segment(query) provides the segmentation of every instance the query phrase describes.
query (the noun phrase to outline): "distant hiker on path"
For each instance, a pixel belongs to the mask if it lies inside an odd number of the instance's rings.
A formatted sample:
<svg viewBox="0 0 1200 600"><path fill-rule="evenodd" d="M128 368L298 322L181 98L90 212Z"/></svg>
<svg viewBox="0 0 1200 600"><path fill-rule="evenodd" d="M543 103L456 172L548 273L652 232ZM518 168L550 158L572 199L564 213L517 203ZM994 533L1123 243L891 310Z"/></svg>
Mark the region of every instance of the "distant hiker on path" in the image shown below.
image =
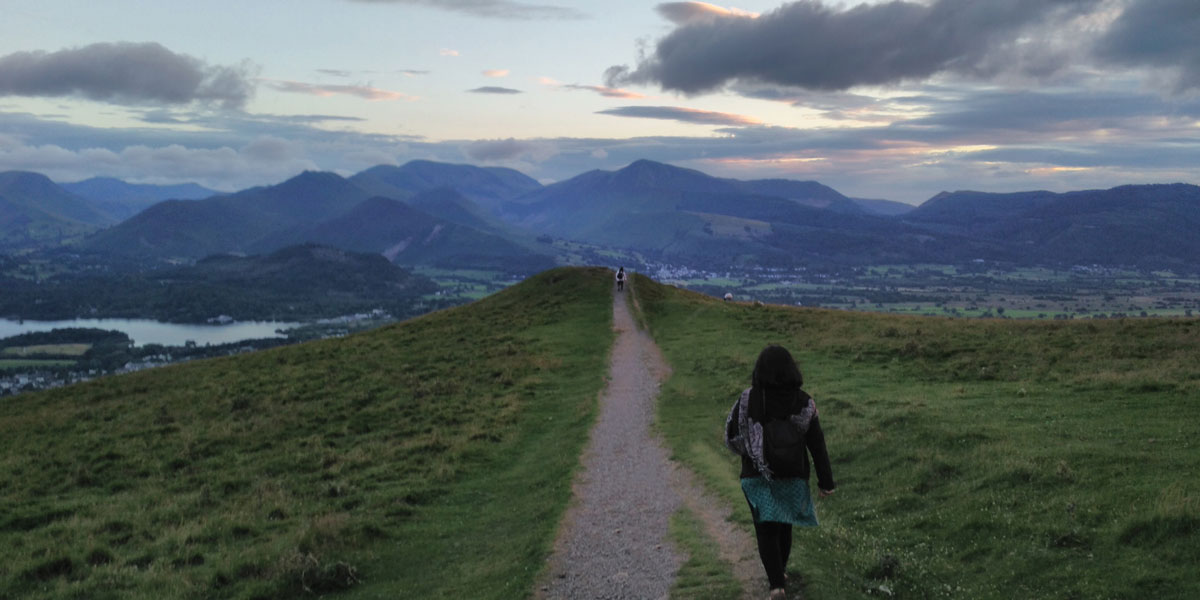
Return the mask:
<svg viewBox="0 0 1200 600"><path fill-rule="evenodd" d="M626 274L624 268L620 267L615 276L617 288L618 291L622 291L624 283L626 279Z"/></svg>
<svg viewBox="0 0 1200 600"><path fill-rule="evenodd" d="M752 514L760 558L767 574L770 591L769 600L786 600L786 568L792 546L792 526L811 527L818 525L808 480L810 471L809 452L817 473L819 497L824 498L832 494L836 487L816 407L812 397L802 390L803 377L792 355L782 346L770 345L759 354L752 375L752 386L744 391L731 409L726 421L725 441L728 448L741 456L741 485Z"/></svg>

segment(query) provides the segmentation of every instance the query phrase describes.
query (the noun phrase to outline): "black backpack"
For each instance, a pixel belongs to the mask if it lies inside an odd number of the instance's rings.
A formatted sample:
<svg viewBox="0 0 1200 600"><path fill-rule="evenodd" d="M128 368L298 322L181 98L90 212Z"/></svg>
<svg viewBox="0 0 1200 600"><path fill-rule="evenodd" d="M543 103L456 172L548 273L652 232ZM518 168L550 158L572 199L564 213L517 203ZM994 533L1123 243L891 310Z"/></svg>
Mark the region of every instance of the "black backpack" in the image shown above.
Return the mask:
<svg viewBox="0 0 1200 600"><path fill-rule="evenodd" d="M805 452L805 441L803 433L792 423L787 419L770 419L766 410L765 391L762 397L764 419L768 419L763 424L763 452L765 460L775 477L797 477L803 473L803 464L806 459Z"/></svg>

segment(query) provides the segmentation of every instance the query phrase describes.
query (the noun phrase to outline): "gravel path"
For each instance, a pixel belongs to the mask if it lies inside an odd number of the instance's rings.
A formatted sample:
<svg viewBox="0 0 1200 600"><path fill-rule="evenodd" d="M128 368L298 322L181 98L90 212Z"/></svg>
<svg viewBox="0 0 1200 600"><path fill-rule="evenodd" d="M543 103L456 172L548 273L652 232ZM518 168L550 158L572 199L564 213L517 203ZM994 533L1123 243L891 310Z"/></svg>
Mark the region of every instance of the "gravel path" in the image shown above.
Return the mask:
<svg viewBox="0 0 1200 600"><path fill-rule="evenodd" d="M649 600L667 598L682 559L668 539L668 519L682 504L672 485L667 452L651 435L649 426L660 379L666 375L665 365L649 336L637 330L626 301L627 293L614 293L614 325L617 336L610 360L609 382L600 399L598 417L582 461L583 468L574 485L574 502L565 515L549 566L549 577L539 590L541 599Z"/></svg>
<svg viewBox="0 0 1200 600"><path fill-rule="evenodd" d="M540 584L535 597L544 600L651 600L666 599L684 558L668 537L668 519L685 503L705 524L707 532L718 542L720 554L731 563L749 597L761 598L765 593L754 543L748 534L727 521L728 510L700 490L686 470L669 460L669 455L650 430L659 384L670 372L652 339L636 327L624 293L614 293L614 330L618 333L610 361L609 384L600 399L598 417L582 460L582 469L574 484L574 499L562 522L553 555L549 559L546 579Z"/></svg>

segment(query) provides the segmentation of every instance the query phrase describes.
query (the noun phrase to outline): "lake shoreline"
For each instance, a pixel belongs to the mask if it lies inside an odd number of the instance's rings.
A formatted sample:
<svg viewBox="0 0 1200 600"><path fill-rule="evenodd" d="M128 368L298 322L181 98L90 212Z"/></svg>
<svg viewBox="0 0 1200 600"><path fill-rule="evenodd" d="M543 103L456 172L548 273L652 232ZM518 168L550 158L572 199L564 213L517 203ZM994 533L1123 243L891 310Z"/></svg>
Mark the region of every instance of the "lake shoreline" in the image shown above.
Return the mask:
<svg viewBox="0 0 1200 600"><path fill-rule="evenodd" d="M165 346L184 346L190 343L197 345L217 345L255 339L288 337L284 331L306 325L300 322L266 321L233 321L224 323L192 324L169 323L150 319L115 319L90 318L80 319L44 321L24 319L20 320L0 319L0 339L31 332L50 331L56 329L81 328L119 331L129 336L135 347L153 344Z"/></svg>

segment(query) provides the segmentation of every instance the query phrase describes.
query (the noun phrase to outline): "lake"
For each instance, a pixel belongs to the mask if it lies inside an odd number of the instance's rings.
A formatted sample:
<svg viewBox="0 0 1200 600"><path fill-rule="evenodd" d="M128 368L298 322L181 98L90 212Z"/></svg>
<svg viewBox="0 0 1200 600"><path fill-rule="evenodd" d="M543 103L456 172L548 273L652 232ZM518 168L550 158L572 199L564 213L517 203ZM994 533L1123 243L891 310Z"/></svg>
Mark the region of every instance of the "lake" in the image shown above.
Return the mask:
<svg viewBox="0 0 1200 600"><path fill-rule="evenodd" d="M249 339L286 337L277 333L276 329L285 329L301 325L300 323L255 321L208 325L167 323L144 319L82 319L51 321L40 321L26 320L22 322L0 319L0 339L23 333L65 328L91 328L120 331L128 335L137 347L149 344L182 346L188 341L193 341L198 345L231 343Z"/></svg>

